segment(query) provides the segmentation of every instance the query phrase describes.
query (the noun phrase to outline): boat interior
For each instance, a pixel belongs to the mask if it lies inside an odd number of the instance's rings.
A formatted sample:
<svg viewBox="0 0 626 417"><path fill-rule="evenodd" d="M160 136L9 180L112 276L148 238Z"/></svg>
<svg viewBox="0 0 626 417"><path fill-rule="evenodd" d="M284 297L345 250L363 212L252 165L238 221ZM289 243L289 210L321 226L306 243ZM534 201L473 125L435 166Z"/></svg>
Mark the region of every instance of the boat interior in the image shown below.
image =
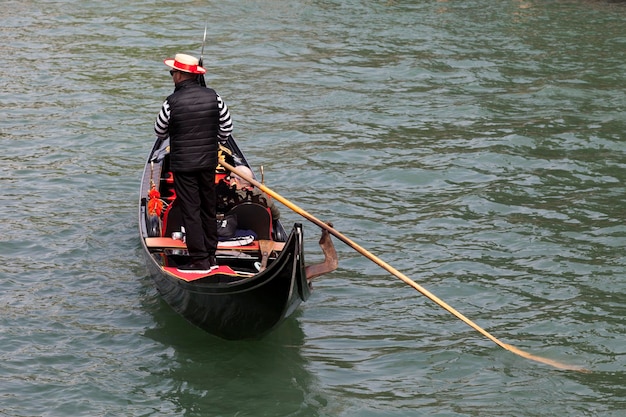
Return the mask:
<svg viewBox="0 0 626 417"><path fill-rule="evenodd" d="M218 206L217 219L236 217L237 237L219 240L216 256L220 268L217 272L228 277L221 279L227 282L237 281L254 275L263 270L275 260L284 246L285 232L281 224L273 221L270 210L261 204L250 202L243 202L231 207ZM162 161L159 185L154 184L159 192L150 198L157 199L162 208L158 216L147 214L148 232L146 244L155 257L168 271L189 261L188 254L184 241L184 231L180 209L177 203L174 185L175 177L169 170L169 154ZM216 171L216 188L218 193L230 188L229 173L219 165ZM222 201L222 197L218 194L217 201ZM193 279L199 279L201 275Z"/></svg>

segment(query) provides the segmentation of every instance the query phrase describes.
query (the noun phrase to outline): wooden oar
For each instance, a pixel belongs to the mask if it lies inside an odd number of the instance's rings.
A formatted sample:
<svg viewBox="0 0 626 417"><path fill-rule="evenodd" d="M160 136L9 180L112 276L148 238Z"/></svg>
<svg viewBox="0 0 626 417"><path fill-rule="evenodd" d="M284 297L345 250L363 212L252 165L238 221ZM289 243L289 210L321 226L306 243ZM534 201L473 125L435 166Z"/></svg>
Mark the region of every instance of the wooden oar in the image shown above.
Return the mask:
<svg viewBox="0 0 626 417"><path fill-rule="evenodd" d="M286 206L295 212L318 226L328 231L334 236L355 250L427 297L434 302L499 346L520 356L531 360L549 365L562 370L570 370L586 372L584 368L577 366L565 364L554 360L538 356L524 351L501 341L482 328L442 300L390 265L374 255L332 227L318 219L312 215L249 176L238 172L237 174L273 198ZM235 168L221 159L220 164L231 172Z"/></svg>

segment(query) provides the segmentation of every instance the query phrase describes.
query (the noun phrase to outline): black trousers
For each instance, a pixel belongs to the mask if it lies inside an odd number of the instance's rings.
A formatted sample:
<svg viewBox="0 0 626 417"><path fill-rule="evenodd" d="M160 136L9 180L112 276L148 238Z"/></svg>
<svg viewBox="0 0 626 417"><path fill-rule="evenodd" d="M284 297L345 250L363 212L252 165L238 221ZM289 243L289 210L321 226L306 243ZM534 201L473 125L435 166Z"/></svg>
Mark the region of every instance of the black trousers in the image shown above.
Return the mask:
<svg viewBox="0 0 626 417"><path fill-rule="evenodd" d="M185 228L187 247L192 260L202 260L214 255L216 251L218 239L216 217L215 169L190 173L176 172L174 181L177 200L180 205L182 217L182 223Z"/></svg>

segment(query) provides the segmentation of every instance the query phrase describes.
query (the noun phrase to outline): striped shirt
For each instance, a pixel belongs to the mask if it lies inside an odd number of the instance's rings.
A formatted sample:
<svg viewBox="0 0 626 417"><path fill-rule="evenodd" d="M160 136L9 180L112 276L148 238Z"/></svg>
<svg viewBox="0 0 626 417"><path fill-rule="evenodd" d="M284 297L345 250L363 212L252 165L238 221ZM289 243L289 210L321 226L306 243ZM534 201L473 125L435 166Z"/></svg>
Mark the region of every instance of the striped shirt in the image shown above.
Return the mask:
<svg viewBox="0 0 626 417"><path fill-rule="evenodd" d="M219 122L218 141L224 143L232 132L233 128L232 120L227 106L219 95L217 93L217 98L219 113ZM157 138L164 139L169 136L168 130L170 114L170 107L168 101L165 100L155 122L154 128Z"/></svg>

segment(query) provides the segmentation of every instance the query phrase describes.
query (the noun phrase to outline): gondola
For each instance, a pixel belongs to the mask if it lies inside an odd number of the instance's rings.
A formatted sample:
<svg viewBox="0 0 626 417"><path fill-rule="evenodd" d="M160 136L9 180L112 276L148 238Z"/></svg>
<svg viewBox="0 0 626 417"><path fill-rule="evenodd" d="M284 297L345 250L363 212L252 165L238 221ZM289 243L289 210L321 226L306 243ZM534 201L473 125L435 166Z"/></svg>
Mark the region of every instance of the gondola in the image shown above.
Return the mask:
<svg viewBox="0 0 626 417"><path fill-rule="evenodd" d="M218 204L218 218L236 216L238 228L253 231L252 239L221 241L216 254L219 268L205 275L179 271L176 267L189 261L183 238L184 233L177 207L173 183L176 177L169 171L169 143L157 140L150 153L144 169L140 190L139 211L139 234L148 272L161 296L174 310L195 325L211 334L227 340L254 339L261 338L279 325L297 309L300 304L309 298L311 291L311 279L336 268L336 254L328 235L324 230L320 243L326 259L324 263L306 267L303 246L303 226L296 222L288 235L279 220L273 221L267 208L256 203L244 202L222 213ZM250 165L232 136L220 149L220 158L232 165ZM229 172L219 164L216 170L216 182L227 182Z"/></svg>

